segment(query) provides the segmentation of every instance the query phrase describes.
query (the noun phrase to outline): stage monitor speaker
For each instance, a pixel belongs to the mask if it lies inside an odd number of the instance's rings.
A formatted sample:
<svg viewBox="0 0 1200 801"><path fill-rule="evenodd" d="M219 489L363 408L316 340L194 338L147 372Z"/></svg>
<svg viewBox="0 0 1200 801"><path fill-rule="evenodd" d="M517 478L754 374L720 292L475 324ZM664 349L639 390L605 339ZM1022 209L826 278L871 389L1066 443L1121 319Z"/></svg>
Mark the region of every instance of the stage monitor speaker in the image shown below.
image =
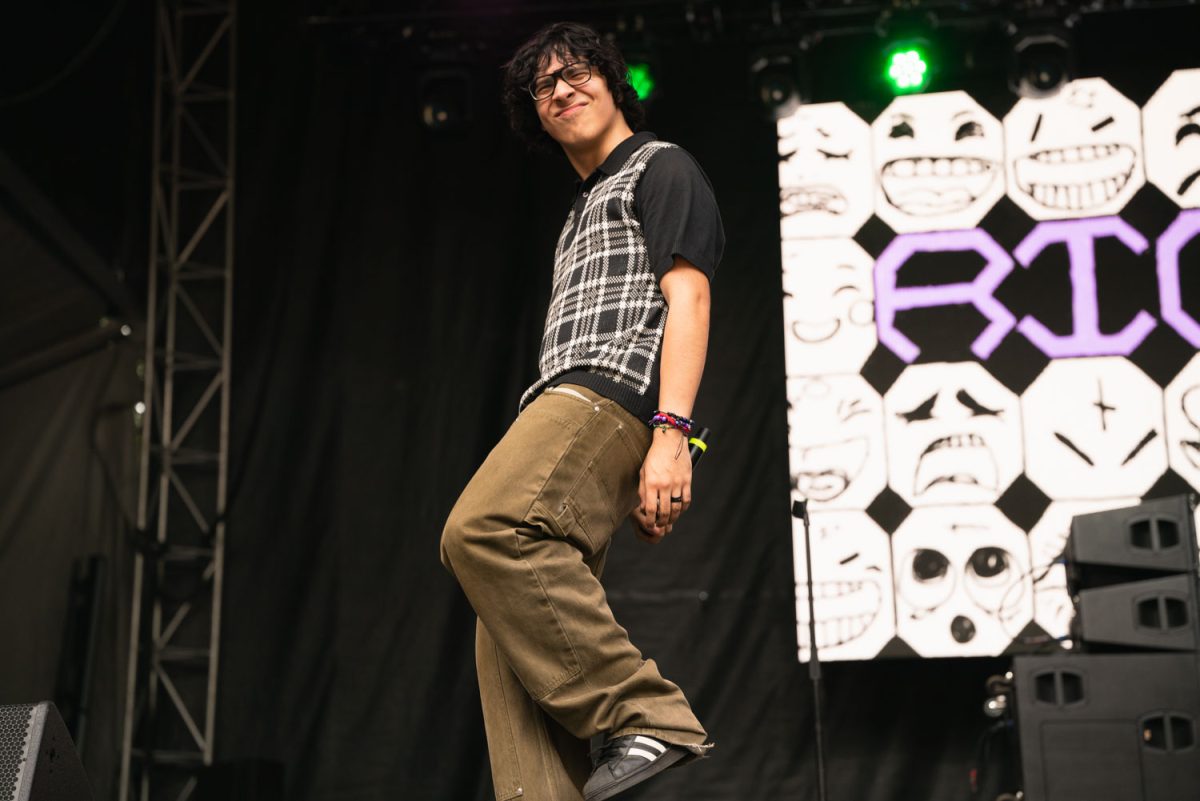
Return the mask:
<svg viewBox="0 0 1200 801"><path fill-rule="evenodd" d="M1190 496L1181 495L1167 498L1146 501L1136 506L1075 516L1072 521L1065 555L1069 574L1073 574L1072 591L1156 574L1196 572L1198 563L1196 533Z"/></svg>
<svg viewBox="0 0 1200 801"><path fill-rule="evenodd" d="M0 706L0 801L92 801L93 797L83 768L62 718L53 704L44 702L34 705L18 705Z"/></svg>
<svg viewBox="0 0 1200 801"><path fill-rule="evenodd" d="M1090 651L1097 645L1121 646L1127 648L1159 650L1194 651L1200 644L1200 625L1197 607L1197 578L1189 573L1083 590L1075 597L1076 614L1072 624L1072 638Z"/></svg>
<svg viewBox="0 0 1200 801"><path fill-rule="evenodd" d="M1015 657L1013 671L1025 801L1182 801L1200 796L1200 665L1195 654L1047 655Z"/></svg>

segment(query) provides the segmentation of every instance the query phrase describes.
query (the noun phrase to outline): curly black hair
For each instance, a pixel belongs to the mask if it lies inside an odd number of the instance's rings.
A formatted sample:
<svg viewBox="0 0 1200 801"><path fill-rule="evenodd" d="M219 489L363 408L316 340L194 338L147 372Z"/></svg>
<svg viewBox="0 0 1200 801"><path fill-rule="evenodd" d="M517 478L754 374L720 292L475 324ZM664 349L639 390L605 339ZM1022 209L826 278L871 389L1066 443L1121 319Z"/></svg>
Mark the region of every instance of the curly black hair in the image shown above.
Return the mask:
<svg viewBox="0 0 1200 801"><path fill-rule="evenodd" d="M572 58L587 61L605 78L617 106L632 130L637 131L645 124L645 110L628 80L628 71L623 57L614 44L586 25L569 22L557 22L544 27L518 48L508 63L504 65L503 100L510 124L515 133L533 147L550 148L557 144L543 129L528 89L533 78L542 73L553 55L565 64Z"/></svg>

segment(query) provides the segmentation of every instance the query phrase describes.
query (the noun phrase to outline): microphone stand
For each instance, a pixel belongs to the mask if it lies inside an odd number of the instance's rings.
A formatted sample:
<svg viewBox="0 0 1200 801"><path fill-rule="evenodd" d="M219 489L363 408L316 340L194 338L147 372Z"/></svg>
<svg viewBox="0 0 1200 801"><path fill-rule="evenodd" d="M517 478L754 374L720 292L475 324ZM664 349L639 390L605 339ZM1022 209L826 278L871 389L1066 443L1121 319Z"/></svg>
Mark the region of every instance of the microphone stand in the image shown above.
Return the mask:
<svg viewBox="0 0 1200 801"><path fill-rule="evenodd" d="M808 670L813 691L814 709L814 728L818 784L818 801L827 801L827 790L824 740L822 675L815 629L815 613L813 567L808 500L793 500L792 516L803 520L804 540L807 581L808 627L810 654Z"/></svg>

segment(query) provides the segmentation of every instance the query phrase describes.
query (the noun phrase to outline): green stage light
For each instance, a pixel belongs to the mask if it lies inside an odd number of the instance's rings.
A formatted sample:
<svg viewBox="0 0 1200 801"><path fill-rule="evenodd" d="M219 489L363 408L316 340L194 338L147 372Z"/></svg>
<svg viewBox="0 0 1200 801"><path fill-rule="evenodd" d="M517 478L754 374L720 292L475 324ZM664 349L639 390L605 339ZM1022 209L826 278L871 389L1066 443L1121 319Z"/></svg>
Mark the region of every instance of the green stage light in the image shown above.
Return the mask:
<svg viewBox="0 0 1200 801"><path fill-rule="evenodd" d="M924 46L910 42L893 46L889 49L886 61L886 78L895 93L908 93L922 91L929 83L931 67Z"/></svg>
<svg viewBox="0 0 1200 801"><path fill-rule="evenodd" d="M649 63L644 62L629 63L628 72L628 80L640 100L644 101L651 96L656 86L656 82L652 74Z"/></svg>

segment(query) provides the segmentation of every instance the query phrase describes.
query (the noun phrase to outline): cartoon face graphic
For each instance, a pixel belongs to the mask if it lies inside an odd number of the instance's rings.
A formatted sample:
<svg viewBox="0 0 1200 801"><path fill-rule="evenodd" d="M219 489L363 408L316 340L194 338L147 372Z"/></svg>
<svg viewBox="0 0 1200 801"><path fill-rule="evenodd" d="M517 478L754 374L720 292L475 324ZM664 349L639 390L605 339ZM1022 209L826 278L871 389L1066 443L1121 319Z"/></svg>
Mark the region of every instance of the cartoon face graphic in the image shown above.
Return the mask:
<svg viewBox="0 0 1200 801"><path fill-rule="evenodd" d="M783 270L785 358L788 375L814 375L858 372L878 342L874 322L874 296L871 257L850 239L840 240L783 240Z"/></svg>
<svg viewBox="0 0 1200 801"><path fill-rule="evenodd" d="M1180 206L1186 208L1200 208L1200 68L1174 71L1143 108L1143 133L1145 141L1145 166L1147 178Z"/></svg>
<svg viewBox="0 0 1200 801"><path fill-rule="evenodd" d="M843 103L801 105L794 113L778 121L781 233L783 238L823 238L852 236L872 214L873 178L871 167L869 126Z"/></svg>
<svg viewBox="0 0 1200 801"><path fill-rule="evenodd" d="M895 633L890 547L888 537L864 512L815 511L810 513L816 641L822 660L857 660L874 658ZM796 583L799 658L802 663L809 660L808 589L803 527L802 520L793 519L793 546Z"/></svg>
<svg viewBox="0 0 1200 801"><path fill-rule="evenodd" d="M1097 499L1143 495L1167 467L1165 438L1163 434L1163 392L1140 369L1122 357L1059 359L1050 363L1022 396L1028 477L1054 500Z"/></svg>
<svg viewBox="0 0 1200 801"><path fill-rule="evenodd" d="M1060 561L1066 545L1072 518L1077 515L1132 506L1138 503L1137 497L1093 501L1056 502L1049 505L1036 525L1028 532L1031 551L1035 622L1050 635L1057 637L1068 636L1074 608L1067 590L1065 567Z"/></svg>
<svg viewBox="0 0 1200 801"><path fill-rule="evenodd" d="M1196 354L1164 390L1165 418L1168 460L1171 468L1195 488L1200 488L1200 354Z"/></svg>
<svg viewBox="0 0 1200 801"><path fill-rule="evenodd" d="M1032 618L1033 606L1028 543L1024 533L992 506L914 510L892 536L896 597L897 634L921 656L975 656L1000 654Z"/></svg>
<svg viewBox="0 0 1200 801"><path fill-rule="evenodd" d="M1001 124L963 91L898 97L872 124L873 149L878 177L876 212L897 233L973 228L1004 193L1004 142Z"/></svg>
<svg viewBox="0 0 1200 801"><path fill-rule="evenodd" d="M884 401L890 487L914 507L947 504L993 503L1021 471L1023 458L1020 443L1021 420L1018 399L976 362L922 364L907 368L889 390Z"/></svg>
<svg viewBox="0 0 1200 801"><path fill-rule="evenodd" d="M1006 143L1009 196L1033 218L1039 220L1091 217L1118 213L1144 183L1139 109L1101 78L1074 80L1053 97L1020 99L1004 119Z"/></svg>
<svg viewBox="0 0 1200 801"><path fill-rule="evenodd" d="M860 375L852 374L818 377L793 377L788 379L789 456L793 490L801 497L809 499L815 508L865 508L886 484L886 461L884 452L882 399Z"/></svg>

